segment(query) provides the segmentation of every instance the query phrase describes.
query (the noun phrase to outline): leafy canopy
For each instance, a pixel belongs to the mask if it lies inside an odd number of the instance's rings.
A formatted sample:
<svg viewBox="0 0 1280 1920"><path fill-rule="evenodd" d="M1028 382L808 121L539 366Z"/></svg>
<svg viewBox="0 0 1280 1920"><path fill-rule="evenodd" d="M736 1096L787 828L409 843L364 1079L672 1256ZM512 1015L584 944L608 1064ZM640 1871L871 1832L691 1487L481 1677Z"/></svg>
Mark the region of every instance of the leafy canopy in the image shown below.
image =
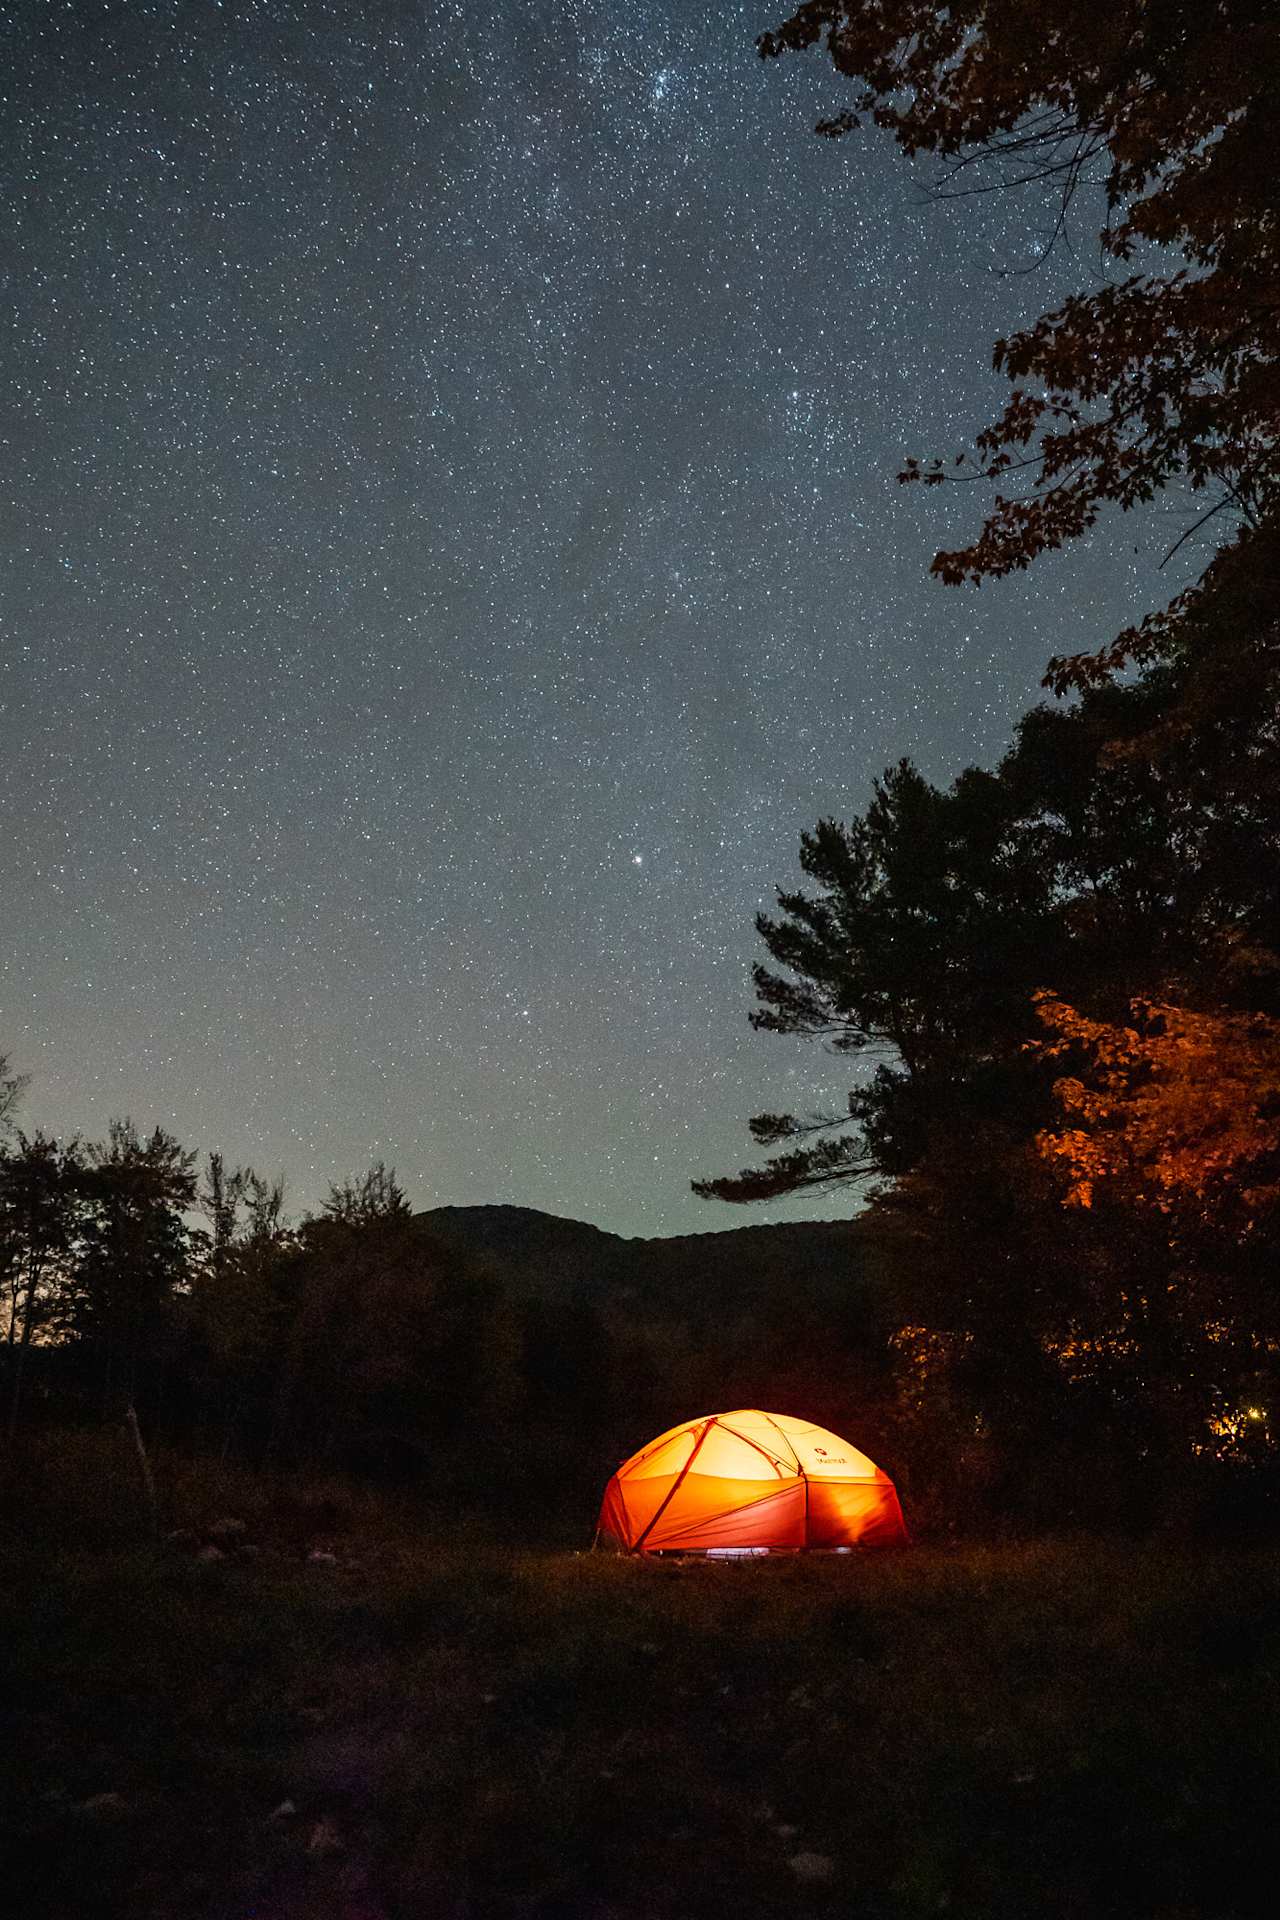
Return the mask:
<svg viewBox="0 0 1280 1920"><path fill-rule="evenodd" d="M1187 1219L1210 1221L1217 1233L1244 1240L1280 1210L1280 1022L1259 1013L1199 1012L1169 1004L1135 1001L1128 1023L1094 1021L1050 993L1037 995L1037 1011L1048 1035L1037 1048L1045 1058L1074 1067L1055 1081L1056 1124L1037 1135L1038 1149L1062 1176L1067 1204L1089 1209L1106 1182L1122 1189L1129 1204L1173 1217L1185 1228Z"/></svg>
<svg viewBox="0 0 1280 1920"><path fill-rule="evenodd" d="M868 116L909 154L934 153L946 163L939 192L954 195L996 186L1051 181L1060 188L1059 227L1083 182L1099 181L1106 198L1101 253L1124 272L995 344L994 363L1014 384L1006 409L955 465L1005 483L1022 475L1030 486L1000 491L982 532L967 548L937 554L933 570L948 583L1006 574L1087 531L1108 501L1128 509L1175 481L1211 491L1210 513L1228 505L1256 525L1274 505L1280 488L1280 92L1280 17L1267 0L951 0L810 0L757 44L766 58L823 44L837 71L858 84L851 106L819 123L819 132L842 137ZM942 462L911 459L901 477L937 484L947 476Z"/></svg>

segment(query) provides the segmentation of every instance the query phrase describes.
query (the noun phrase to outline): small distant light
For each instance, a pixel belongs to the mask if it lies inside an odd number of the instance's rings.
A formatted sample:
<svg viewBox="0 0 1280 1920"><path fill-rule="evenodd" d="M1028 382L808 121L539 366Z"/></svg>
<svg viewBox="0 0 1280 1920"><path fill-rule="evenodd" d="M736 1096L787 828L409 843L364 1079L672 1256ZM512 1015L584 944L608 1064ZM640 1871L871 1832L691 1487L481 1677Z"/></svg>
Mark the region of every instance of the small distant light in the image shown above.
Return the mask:
<svg viewBox="0 0 1280 1920"><path fill-rule="evenodd" d="M632 856L632 863L637 866L641 866L643 863L643 855L637 853Z"/></svg>

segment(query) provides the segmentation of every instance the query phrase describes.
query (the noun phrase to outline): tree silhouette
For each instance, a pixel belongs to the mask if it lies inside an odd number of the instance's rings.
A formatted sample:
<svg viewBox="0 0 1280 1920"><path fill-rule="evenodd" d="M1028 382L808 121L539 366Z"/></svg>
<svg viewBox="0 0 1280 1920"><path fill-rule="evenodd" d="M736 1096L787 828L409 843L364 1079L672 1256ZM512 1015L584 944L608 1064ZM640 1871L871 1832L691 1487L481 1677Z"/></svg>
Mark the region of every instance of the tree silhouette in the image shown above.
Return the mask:
<svg viewBox="0 0 1280 1920"><path fill-rule="evenodd" d="M323 1209L324 1217L351 1225L360 1225L383 1219L409 1217L410 1211L407 1199L397 1181L394 1168L388 1169L380 1159L362 1175L331 1184Z"/></svg>
<svg viewBox="0 0 1280 1920"><path fill-rule="evenodd" d="M175 1297L189 1280L191 1235L185 1216L198 1199L194 1157L159 1126L144 1140L130 1119L112 1120L107 1141L87 1148L80 1183L83 1206L75 1264L70 1279L67 1319L70 1333L92 1357L98 1369L104 1411L135 1402L144 1386L155 1389Z"/></svg>
<svg viewBox="0 0 1280 1920"><path fill-rule="evenodd" d="M0 1252L8 1282L8 1436L12 1441L18 1425L27 1358L35 1334L55 1312L60 1282L64 1283L78 1224L82 1167L78 1142L61 1145L38 1130L31 1138L19 1133L14 1147L0 1155Z"/></svg>
<svg viewBox="0 0 1280 1920"><path fill-rule="evenodd" d="M755 1027L811 1040L861 1060L866 1071L840 1114L759 1114L750 1125L758 1144L786 1149L764 1167L694 1184L701 1195L743 1201L900 1175L915 1166L943 1124L974 1125L976 1109L1015 1111L1033 1097L1024 1044L1035 1032L1031 995L1048 982L1081 994L1109 994L1117 1009L1157 971L1184 972L1193 958L1186 906L1199 877L1191 852L1195 822L1181 786L1128 747L1154 725L1153 689L1102 687L1071 712L1037 709L1023 720L1014 746L994 774L970 768L942 792L904 761L877 781L869 810L847 826L828 820L801 838L801 866L817 890L779 892L779 915L759 915L756 926L775 965L755 967Z"/></svg>
<svg viewBox="0 0 1280 1920"><path fill-rule="evenodd" d="M21 1099L29 1083L30 1076L13 1072L7 1053L0 1053L0 1142L11 1136L14 1130L14 1119Z"/></svg>

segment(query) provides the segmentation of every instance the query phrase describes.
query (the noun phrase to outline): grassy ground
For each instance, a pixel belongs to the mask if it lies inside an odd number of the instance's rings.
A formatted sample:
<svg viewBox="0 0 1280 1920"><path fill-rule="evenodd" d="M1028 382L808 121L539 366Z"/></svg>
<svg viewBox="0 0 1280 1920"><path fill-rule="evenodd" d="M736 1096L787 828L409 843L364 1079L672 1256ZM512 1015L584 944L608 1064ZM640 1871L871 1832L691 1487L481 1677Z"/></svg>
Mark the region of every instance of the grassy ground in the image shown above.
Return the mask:
<svg viewBox="0 0 1280 1920"><path fill-rule="evenodd" d="M1205 1920L1276 1911L1270 1841L1280 1787L1280 1555L1079 1540L809 1561L639 1564L569 1551L529 1553L355 1499L161 1469L170 1520L187 1522L196 1538L158 1547L138 1542L139 1513L87 1454L72 1477L29 1465L24 1504L12 1484L0 1579L0 1652L5 1710L0 1789L9 1846L5 1910L19 1916L127 1913L139 1920L481 1920L681 1920L688 1916L1136 1916ZM196 1557L210 1526L226 1514L246 1520L245 1534L223 1534L223 1559Z"/></svg>

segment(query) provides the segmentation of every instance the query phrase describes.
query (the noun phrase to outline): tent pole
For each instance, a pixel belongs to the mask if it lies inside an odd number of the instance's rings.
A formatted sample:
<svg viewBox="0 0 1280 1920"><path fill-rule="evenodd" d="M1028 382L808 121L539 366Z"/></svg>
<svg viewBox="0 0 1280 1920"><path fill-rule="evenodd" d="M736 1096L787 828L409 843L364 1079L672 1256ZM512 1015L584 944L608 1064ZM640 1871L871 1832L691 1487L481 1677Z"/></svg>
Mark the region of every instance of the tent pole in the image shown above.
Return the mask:
<svg viewBox="0 0 1280 1920"><path fill-rule="evenodd" d="M637 1554L643 1550L645 1541L686 1477L712 1426L716 1424L716 1417L712 1416L705 1422L703 1429L673 1484L643 1530L631 1551Z"/></svg>
<svg viewBox="0 0 1280 1920"><path fill-rule="evenodd" d="M800 1458L799 1449L787 1437L783 1430L772 1416L766 1413L765 1417L778 1433L784 1444L788 1446L794 1457L797 1471L802 1479L804 1488L804 1533L803 1548L807 1551L809 1542L809 1507L808 1476Z"/></svg>

